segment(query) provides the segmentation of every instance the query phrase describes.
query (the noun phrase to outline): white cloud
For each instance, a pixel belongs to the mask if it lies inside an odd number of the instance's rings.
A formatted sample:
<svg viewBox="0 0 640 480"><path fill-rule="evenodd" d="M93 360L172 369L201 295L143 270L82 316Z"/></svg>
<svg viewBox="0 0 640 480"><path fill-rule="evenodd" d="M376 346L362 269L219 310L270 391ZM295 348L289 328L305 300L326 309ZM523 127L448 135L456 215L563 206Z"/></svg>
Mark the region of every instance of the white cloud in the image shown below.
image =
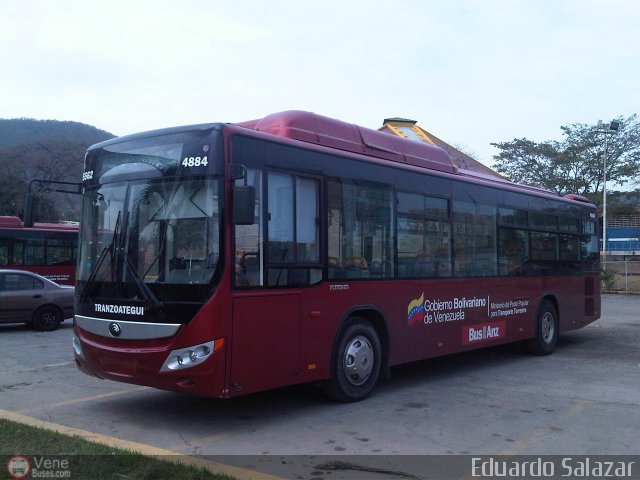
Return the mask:
<svg viewBox="0 0 640 480"><path fill-rule="evenodd" d="M388 116L407 116L450 143L464 146L488 162L494 151L488 144L525 136L538 141L560 136L559 125L637 113L640 100L636 84L640 71L638 53L640 3L633 0L464 0L453 2L406 0L402 2L324 0L316 3L246 0L242 2L181 1L38 1L6 0L0 3L0 61L6 74L0 77L0 116L5 118L25 116L83 121L118 134L186 123L245 120L285 109L300 108L375 128Z"/></svg>

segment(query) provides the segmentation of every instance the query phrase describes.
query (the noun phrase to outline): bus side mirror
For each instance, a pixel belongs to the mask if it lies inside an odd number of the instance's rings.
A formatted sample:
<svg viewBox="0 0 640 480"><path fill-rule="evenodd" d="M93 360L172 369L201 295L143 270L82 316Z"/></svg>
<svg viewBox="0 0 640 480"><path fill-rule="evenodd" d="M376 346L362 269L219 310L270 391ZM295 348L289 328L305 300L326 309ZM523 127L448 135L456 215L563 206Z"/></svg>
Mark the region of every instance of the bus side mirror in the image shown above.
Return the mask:
<svg viewBox="0 0 640 480"><path fill-rule="evenodd" d="M255 220L255 208L256 194L254 186L241 186L237 185L233 187L233 202L232 206L233 210L232 215L233 224L238 225L253 225Z"/></svg>
<svg viewBox="0 0 640 480"><path fill-rule="evenodd" d="M24 211L24 216L23 223L24 227L33 227L34 222L35 218L35 211L37 208L39 199L33 193L29 192L26 197Z"/></svg>

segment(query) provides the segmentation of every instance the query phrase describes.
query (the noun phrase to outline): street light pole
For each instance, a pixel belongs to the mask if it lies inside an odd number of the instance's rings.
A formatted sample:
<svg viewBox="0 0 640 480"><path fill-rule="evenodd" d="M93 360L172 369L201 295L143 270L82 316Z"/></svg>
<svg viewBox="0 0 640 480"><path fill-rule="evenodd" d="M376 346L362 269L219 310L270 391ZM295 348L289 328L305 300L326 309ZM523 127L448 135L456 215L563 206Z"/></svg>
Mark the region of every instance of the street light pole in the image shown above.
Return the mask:
<svg viewBox="0 0 640 480"><path fill-rule="evenodd" d="M608 144L607 142L608 136L605 132L605 144L603 156L603 255L603 265L606 269L607 242L607 150Z"/></svg>
<svg viewBox="0 0 640 480"><path fill-rule="evenodd" d="M607 161L608 139L608 135L617 133L619 129L619 121L612 120L609 124L603 124L602 120L598 120L598 132L603 133L605 141L604 143L603 164L603 236L602 234L603 242L603 267L606 268L607 242Z"/></svg>

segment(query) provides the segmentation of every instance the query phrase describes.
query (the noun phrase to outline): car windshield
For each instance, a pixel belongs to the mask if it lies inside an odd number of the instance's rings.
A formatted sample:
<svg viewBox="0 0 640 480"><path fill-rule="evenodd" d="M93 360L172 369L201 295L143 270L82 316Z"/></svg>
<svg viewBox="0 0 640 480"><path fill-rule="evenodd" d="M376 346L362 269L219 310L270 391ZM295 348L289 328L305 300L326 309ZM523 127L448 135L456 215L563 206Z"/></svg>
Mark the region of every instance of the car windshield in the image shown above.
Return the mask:
<svg viewBox="0 0 640 480"><path fill-rule="evenodd" d="M156 178L107 184L95 189L86 189L83 201L83 213L78 270L78 287L82 302L102 298L143 301L150 306L157 306L164 302L187 301L203 301L210 292L220 253L220 233L219 200L220 178L212 175L174 178Z"/></svg>

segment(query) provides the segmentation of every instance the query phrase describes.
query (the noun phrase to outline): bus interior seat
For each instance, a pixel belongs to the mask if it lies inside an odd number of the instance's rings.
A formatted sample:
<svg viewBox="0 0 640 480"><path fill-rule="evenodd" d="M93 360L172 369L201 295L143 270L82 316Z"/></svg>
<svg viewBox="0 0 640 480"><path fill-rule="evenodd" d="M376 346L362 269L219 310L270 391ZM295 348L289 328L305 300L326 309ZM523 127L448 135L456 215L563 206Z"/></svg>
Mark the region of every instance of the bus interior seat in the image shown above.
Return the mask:
<svg viewBox="0 0 640 480"><path fill-rule="evenodd" d="M209 283L213 272L213 269L174 269L169 272L165 283L176 284L200 284Z"/></svg>

